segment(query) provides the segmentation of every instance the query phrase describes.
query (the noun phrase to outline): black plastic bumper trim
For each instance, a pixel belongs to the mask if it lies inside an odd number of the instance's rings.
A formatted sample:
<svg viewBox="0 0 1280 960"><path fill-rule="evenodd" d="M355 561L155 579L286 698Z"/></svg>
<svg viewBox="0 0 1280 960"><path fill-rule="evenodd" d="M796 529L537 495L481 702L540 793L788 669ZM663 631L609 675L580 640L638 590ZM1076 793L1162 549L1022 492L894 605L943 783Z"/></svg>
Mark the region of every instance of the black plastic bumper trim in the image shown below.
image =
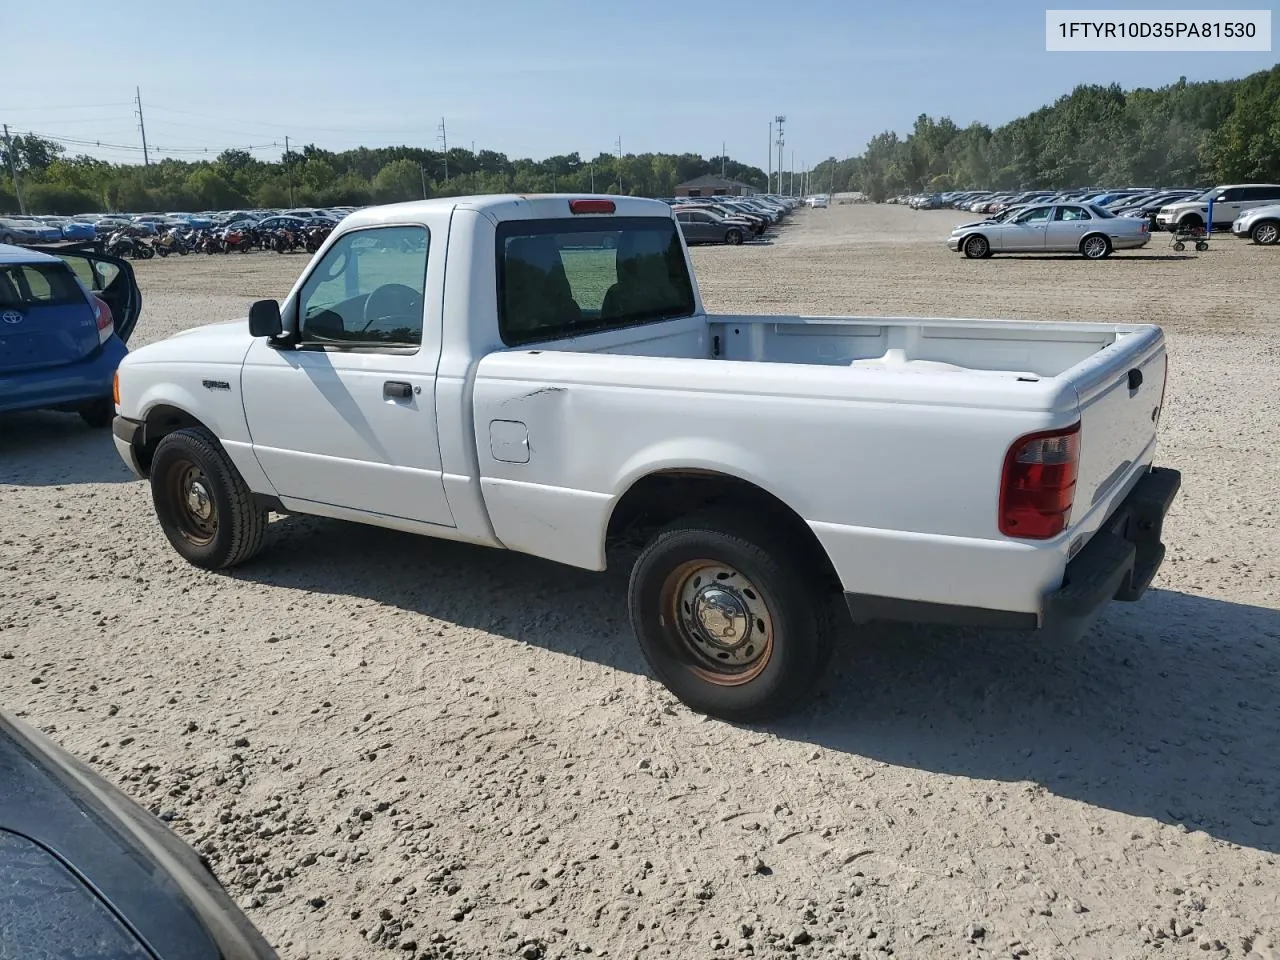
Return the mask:
<svg viewBox="0 0 1280 960"><path fill-rule="evenodd" d="M1181 472L1167 468L1151 468L1066 568L1061 586L1045 595L1040 614L916 601L852 593L844 595L854 622L889 621L1005 629L1037 629L1063 639L1077 638L1087 631L1106 604L1113 600L1129 602L1142 598L1166 555L1161 538L1164 519L1181 485Z"/></svg>
<svg viewBox="0 0 1280 960"><path fill-rule="evenodd" d="M132 445L142 444L144 437L145 423L117 415L114 419L112 425L112 431L114 436Z"/></svg>

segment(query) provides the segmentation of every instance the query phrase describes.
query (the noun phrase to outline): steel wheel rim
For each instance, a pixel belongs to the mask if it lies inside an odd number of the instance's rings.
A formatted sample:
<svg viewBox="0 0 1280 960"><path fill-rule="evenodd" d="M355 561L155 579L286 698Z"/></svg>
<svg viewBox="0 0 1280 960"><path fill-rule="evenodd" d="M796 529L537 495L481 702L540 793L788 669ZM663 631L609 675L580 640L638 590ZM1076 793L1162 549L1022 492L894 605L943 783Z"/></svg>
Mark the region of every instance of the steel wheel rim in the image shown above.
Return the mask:
<svg viewBox="0 0 1280 960"><path fill-rule="evenodd" d="M966 246L970 252L977 256L981 256L985 254L988 248L988 243L983 237L975 237L966 242Z"/></svg>
<svg viewBox="0 0 1280 960"><path fill-rule="evenodd" d="M1105 241L1098 237L1093 237L1085 241L1084 254L1090 258L1099 258L1105 253L1106 247Z"/></svg>
<svg viewBox="0 0 1280 960"><path fill-rule="evenodd" d="M673 570L663 582L660 596L663 619L681 658L700 679L719 686L738 686L756 679L764 670L772 658L775 636L772 614L765 596L747 577L730 565L709 559L698 559L685 562Z"/></svg>
<svg viewBox="0 0 1280 960"><path fill-rule="evenodd" d="M1256 238L1260 244L1268 245L1276 242L1278 236L1280 236L1280 228L1273 224L1263 224L1257 228L1255 232Z"/></svg>
<svg viewBox="0 0 1280 960"><path fill-rule="evenodd" d="M174 516L179 534L189 543L195 546L207 546L213 539L218 529L218 514L209 479L198 465L187 459L173 465L168 474L167 493L174 510Z"/></svg>

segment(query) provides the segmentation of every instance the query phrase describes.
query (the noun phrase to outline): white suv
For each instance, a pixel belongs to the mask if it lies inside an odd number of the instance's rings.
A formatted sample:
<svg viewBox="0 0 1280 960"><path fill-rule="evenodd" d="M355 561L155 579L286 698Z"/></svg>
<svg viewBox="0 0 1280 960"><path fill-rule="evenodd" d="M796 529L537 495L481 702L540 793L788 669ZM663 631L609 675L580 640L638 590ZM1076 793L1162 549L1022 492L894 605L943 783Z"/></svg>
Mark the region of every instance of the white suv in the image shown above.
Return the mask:
<svg viewBox="0 0 1280 960"><path fill-rule="evenodd" d="M1227 230L1243 211L1256 207L1280 202L1280 184L1241 184L1216 187L1197 197L1161 208L1156 217L1157 228L1171 231L1178 230L1189 231L1203 228L1207 221L1210 199L1213 199L1213 229Z"/></svg>

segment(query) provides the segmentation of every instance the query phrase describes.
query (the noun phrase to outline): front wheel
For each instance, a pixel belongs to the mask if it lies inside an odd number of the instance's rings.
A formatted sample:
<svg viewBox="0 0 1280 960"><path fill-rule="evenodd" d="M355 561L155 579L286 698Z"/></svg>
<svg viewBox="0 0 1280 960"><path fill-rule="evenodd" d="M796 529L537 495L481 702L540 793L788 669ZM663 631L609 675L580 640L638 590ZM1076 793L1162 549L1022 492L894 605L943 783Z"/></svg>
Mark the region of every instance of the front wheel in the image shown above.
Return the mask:
<svg viewBox="0 0 1280 960"><path fill-rule="evenodd" d="M1108 238L1101 235L1096 234L1085 237L1081 243L1080 252L1085 258L1096 260L1109 256L1112 251L1112 246Z"/></svg>
<svg viewBox="0 0 1280 960"><path fill-rule="evenodd" d="M693 710L730 721L753 722L779 716L813 691L831 654L831 634L823 612L826 599L814 583L821 579L788 540L739 512L716 511L679 521L658 534L641 553L631 573L628 614L643 654L661 683Z"/></svg>
<svg viewBox="0 0 1280 960"><path fill-rule="evenodd" d="M965 256L970 259L981 259L990 255L991 251L990 245L988 241L984 236L979 235L975 235L970 237L965 241L963 249Z"/></svg>
<svg viewBox="0 0 1280 960"><path fill-rule="evenodd" d="M269 513L254 501L252 494L216 438L204 428L184 428L166 435L156 448L151 467L151 487L156 515L165 534L177 552L196 567L213 570L234 566L252 558L263 546Z"/></svg>
<svg viewBox="0 0 1280 960"><path fill-rule="evenodd" d="M1251 233L1251 239L1255 244L1266 245L1272 245L1280 241L1280 224L1275 221L1261 221L1253 227Z"/></svg>

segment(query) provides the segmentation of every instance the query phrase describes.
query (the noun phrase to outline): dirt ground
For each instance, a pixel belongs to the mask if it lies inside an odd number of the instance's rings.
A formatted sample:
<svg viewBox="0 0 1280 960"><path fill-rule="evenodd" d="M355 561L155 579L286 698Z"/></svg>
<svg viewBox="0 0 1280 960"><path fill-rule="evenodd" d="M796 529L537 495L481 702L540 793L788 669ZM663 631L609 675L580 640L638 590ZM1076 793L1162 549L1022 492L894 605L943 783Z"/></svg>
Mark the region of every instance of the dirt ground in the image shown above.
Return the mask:
<svg viewBox="0 0 1280 960"><path fill-rule="evenodd" d="M773 243L694 251L701 289L712 310L1155 321L1167 328L1173 364L1158 461L1182 469L1185 482L1165 531L1170 553L1154 587L1139 604L1115 605L1080 645L1052 646L1033 637L884 627L849 634L814 705L789 721L753 729L693 716L648 676L625 623L625 569L597 576L535 560L306 517L277 520L261 559L228 575L207 574L182 563L158 531L146 486L125 473L105 432L91 432L72 416L31 413L0 418L0 703L47 731L159 814L210 859L224 882L285 958L806 956L926 958L1280 957L1280 470L1279 250L1216 237L1207 253L1175 255L1159 235L1147 249L1094 263L1073 256L965 261L939 242L962 214L876 205L801 212ZM146 304L135 343L244 313L253 298L284 295L305 258L258 253L139 263Z"/></svg>

